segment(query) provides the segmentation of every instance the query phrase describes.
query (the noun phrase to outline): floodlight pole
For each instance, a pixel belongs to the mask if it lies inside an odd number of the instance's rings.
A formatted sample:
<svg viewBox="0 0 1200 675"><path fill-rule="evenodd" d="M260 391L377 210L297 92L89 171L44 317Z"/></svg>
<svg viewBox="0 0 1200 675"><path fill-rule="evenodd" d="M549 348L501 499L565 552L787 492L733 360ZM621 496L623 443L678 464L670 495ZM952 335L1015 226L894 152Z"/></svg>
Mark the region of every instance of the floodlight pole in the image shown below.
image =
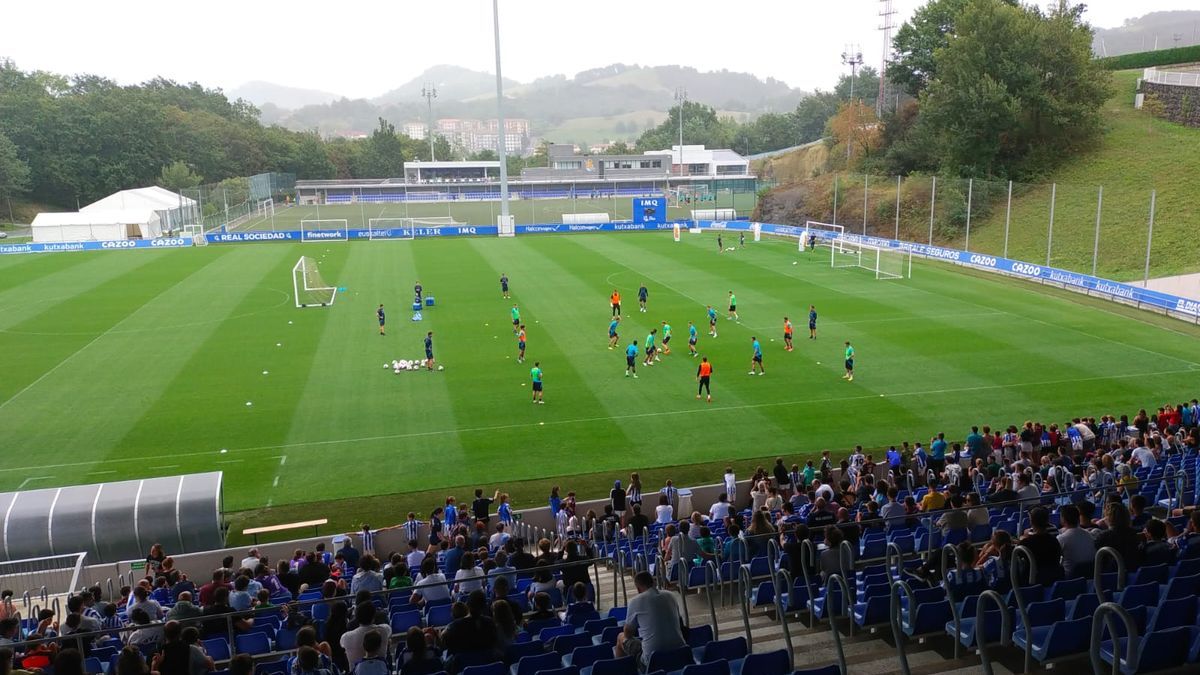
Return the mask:
<svg viewBox="0 0 1200 675"><path fill-rule="evenodd" d="M848 45L846 49L841 56L843 64L851 66L852 72L850 95L850 103L853 104L855 83L857 67L864 63L863 57L861 51L852 45ZM850 161L852 144L847 138L847 162Z"/></svg>
<svg viewBox="0 0 1200 675"><path fill-rule="evenodd" d="M684 105L687 100L687 90L683 87L677 87L673 98L677 102L678 110L677 114L678 118L678 136L680 175L682 176L684 171L683 128L683 113Z"/></svg>
<svg viewBox="0 0 1200 675"><path fill-rule="evenodd" d="M433 119L432 110L432 100L437 97L437 91L431 82L422 87L421 95L427 100L428 113L427 134L430 146L431 162L436 161L434 151Z"/></svg>
<svg viewBox="0 0 1200 675"><path fill-rule="evenodd" d="M498 0L493 0L494 45L495 51L498 136L498 150L501 196L501 219L507 226L509 215L509 201L508 176L506 162L506 126L503 109L503 90L501 64L500 34L498 14Z"/></svg>

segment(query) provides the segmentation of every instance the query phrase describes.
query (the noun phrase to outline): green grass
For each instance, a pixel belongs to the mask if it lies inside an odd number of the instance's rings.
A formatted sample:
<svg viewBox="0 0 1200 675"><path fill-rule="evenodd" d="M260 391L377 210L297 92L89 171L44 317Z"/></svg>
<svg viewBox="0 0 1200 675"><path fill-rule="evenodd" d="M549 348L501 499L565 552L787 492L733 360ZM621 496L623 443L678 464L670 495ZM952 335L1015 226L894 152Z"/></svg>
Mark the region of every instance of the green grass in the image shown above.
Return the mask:
<svg viewBox="0 0 1200 675"><path fill-rule="evenodd" d="M253 244L186 249L0 257L0 415L7 453L0 471L0 489L32 488L212 470L225 471L225 504L237 532L244 526L326 516L340 529L362 522L399 522L409 508L426 512L442 495L475 486L510 490L517 508L540 505L551 483L591 496L635 468L652 484L669 474L682 484L713 482L727 461L745 475L766 457L804 458L829 447L839 454L855 443L877 447L942 431L959 438L970 424L1006 425L1032 418L1058 422L1078 413L1124 413L1193 393L1197 329L1026 285L969 274L935 263L915 262L912 280L880 282L858 269L830 269L826 256L797 254L790 242L767 241L718 257L711 235L687 235L681 245L660 234L606 234L317 244ZM626 380L621 352L606 350L607 296L614 286L627 298L622 345L666 319L674 326L676 354ZM529 364L515 364L515 344L496 278L507 272L529 332L529 356L545 369L546 406L529 404ZM300 254L318 258L324 278L346 289L331 308L293 308L289 271ZM686 356L686 321L701 323L701 351L715 363L714 404L694 400L695 361ZM386 360L421 357L421 335L432 329L444 372L392 374L381 367ZM821 312L821 337L785 354L780 336L783 315L790 315L804 335L803 313L810 303ZM704 304L723 305L730 288L738 293L742 322L720 320L717 340L704 336ZM410 322L405 308L417 277L438 302L421 323ZM747 377L751 334L764 341L767 376ZM858 376L852 384L840 379L842 340L858 349ZM643 280L650 289L650 313L637 313L631 298ZM378 336L373 309L382 301L390 311L388 336Z"/></svg>
<svg viewBox="0 0 1200 675"><path fill-rule="evenodd" d="M1122 280L1143 278L1151 191L1157 190L1156 218L1151 256L1151 277L1200 271L1200 242L1195 235L1195 227L1200 218L1200 194L1194 178L1200 174L1200 131L1152 117L1148 111L1133 109L1135 84L1142 71L1114 72L1115 95L1103 108L1107 130L1093 150L1069 160L1041 185L1015 187L1011 224L1009 257L1035 262L1045 262L1052 182L1058 183L1051 255L1052 266L1091 273L1098 186L1105 187L1097 271L1102 276ZM971 250L1000 255L1003 250L1005 213L1003 197L1005 186L996 185L995 193L1001 195L989 217L972 222ZM964 240L961 236L946 243L957 246Z"/></svg>
<svg viewBox="0 0 1200 675"><path fill-rule="evenodd" d="M390 204L339 204L335 205L276 207L274 217L254 217L230 229L275 230L298 230L302 220L317 219L346 220L349 228L366 228L370 220L380 218L452 218L454 222L479 226L496 224L500 209L500 202L457 202ZM607 213L611 220L632 220L632 198L620 197L615 199L543 199L510 201L510 214L516 217L516 224L561 224L564 214ZM668 207L668 218L690 219L692 209L734 208L740 216L749 217L754 209L757 196L752 192L733 193L723 190L717 192L715 201L692 205Z"/></svg>

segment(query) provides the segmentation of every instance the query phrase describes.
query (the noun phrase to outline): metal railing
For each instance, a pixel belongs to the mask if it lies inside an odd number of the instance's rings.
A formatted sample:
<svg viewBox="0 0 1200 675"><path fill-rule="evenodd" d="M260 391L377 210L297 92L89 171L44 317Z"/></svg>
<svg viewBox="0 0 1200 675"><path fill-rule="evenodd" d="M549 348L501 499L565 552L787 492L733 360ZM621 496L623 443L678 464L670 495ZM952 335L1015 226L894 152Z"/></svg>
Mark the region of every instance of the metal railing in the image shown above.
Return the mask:
<svg viewBox="0 0 1200 675"><path fill-rule="evenodd" d="M1112 644L1113 658L1111 673L1115 675L1125 672L1138 673L1140 654L1140 644L1137 623L1125 608L1115 602L1105 602L1100 604L1093 616L1089 654L1093 672L1099 674L1104 672L1103 661L1101 654L1103 636L1106 630ZM1124 655L1121 643L1114 619L1114 615L1123 622L1128 638ZM1121 660L1126 661L1123 668Z"/></svg>
<svg viewBox="0 0 1200 675"><path fill-rule="evenodd" d="M1200 87L1200 72L1190 72L1159 70L1156 68L1148 68L1143 71L1143 81L1157 84L1194 87Z"/></svg>

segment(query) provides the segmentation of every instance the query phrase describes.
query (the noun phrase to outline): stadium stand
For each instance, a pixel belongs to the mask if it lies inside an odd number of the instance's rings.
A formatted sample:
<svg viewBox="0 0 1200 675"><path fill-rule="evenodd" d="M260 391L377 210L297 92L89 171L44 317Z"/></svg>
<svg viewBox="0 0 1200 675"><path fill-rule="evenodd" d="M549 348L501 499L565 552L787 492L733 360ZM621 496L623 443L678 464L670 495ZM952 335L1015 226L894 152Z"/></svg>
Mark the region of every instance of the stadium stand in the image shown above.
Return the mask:
<svg viewBox="0 0 1200 675"><path fill-rule="evenodd" d="M1200 665L1200 526L1196 474L1200 460L1200 412L1189 404L1133 419L1074 420L1062 426L1029 424L999 432L973 429L961 445L936 436L928 447L890 448L880 465L859 448L842 461L757 471L743 500L720 499L707 511L687 508L689 495L669 485L653 498L670 514L683 507L682 517L652 522L625 508L642 487L615 485L608 507L580 515L572 493L554 503L561 532L509 520L494 533L471 516L490 515L481 490L471 514L465 507L437 531L432 545L374 557L375 533L365 530L360 551L348 537L337 551L302 551L274 564L255 549L236 566L233 555L198 588L157 549L148 556L145 575L117 593L96 586L72 592L60 608L0 596L0 663L74 673L184 672L192 662L214 672L505 675L632 675L637 672L712 675L859 672L1028 672L1051 663L1064 672L1196 672ZM415 541L422 523L398 525Z"/></svg>

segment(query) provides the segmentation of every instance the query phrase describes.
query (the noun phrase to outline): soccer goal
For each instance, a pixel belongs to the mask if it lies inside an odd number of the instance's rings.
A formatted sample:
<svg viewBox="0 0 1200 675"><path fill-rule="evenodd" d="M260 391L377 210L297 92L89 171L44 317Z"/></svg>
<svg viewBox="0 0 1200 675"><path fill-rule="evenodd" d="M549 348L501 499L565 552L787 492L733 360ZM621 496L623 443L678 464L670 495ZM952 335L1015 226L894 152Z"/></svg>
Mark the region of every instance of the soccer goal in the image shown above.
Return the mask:
<svg viewBox="0 0 1200 675"><path fill-rule="evenodd" d="M831 241L838 239L844 235L844 226L833 224L823 223L816 221L807 221L798 246L801 252L809 249L811 239L812 247L830 245Z"/></svg>
<svg viewBox="0 0 1200 675"><path fill-rule="evenodd" d="M336 297L336 288L331 286L321 278L317 263L313 258L302 255L294 266L292 271L295 303L296 308L320 306L325 307L333 304Z"/></svg>
<svg viewBox="0 0 1200 675"><path fill-rule="evenodd" d="M273 198L266 198L258 201L255 208L255 215L262 218L272 218L275 214Z"/></svg>
<svg viewBox="0 0 1200 675"><path fill-rule="evenodd" d="M911 251L900 249L884 248L839 238L829 240L831 252L831 267L836 268L858 267L873 272L876 279L898 279L911 277Z"/></svg>
<svg viewBox="0 0 1200 675"><path fill-rule="evenodd" d="M370 218L368 222L367 235L370 240L414 240L414 224L412 218Z"/></svg>
<svg viewBox="0 0 1200 675"><path fill-rule="evenodd" d="M348 221L344 219L305 219L300 221L301 240L306 242L321 241L346 241L348 237Z"/></svg>

